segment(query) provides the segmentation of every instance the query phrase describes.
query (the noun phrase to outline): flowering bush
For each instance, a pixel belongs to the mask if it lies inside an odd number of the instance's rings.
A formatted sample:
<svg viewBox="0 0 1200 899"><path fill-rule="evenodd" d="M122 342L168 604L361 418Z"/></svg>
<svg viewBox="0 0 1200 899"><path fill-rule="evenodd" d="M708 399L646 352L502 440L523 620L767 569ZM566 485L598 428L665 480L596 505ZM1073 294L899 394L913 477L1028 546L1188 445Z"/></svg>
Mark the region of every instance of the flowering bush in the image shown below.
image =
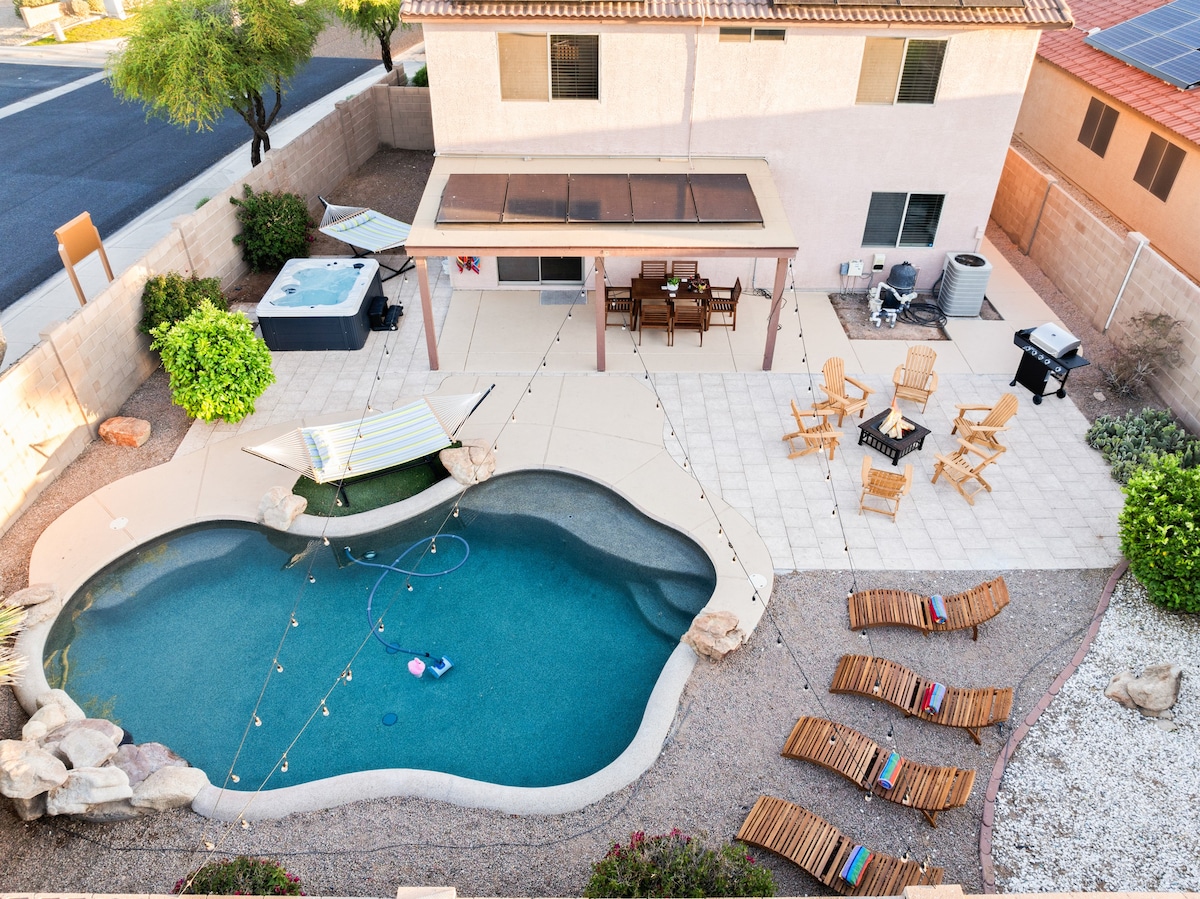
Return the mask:
<svg viewBox="0 0 1200 899"><path fill-rule="evenodd" d="M705 848L699 840L674 829L668 834L648 837L641 831L632 834L628 845L615 843L604 858L595 864L584 894L589 899L604 897L689 897L774 896L775 887L772 874L740 846L726 844L715 850Z"/></svg>
<svg viewBox="0 0 1200 899"><path fill-rule="evenodd" d="M301 896L305 895L301 889L300 878L287 872L281 865L269 859L237 855L235 858L209 862L177 881L174 886L173 893L224 895L241 895L264 896L280 895Z"/></svg>

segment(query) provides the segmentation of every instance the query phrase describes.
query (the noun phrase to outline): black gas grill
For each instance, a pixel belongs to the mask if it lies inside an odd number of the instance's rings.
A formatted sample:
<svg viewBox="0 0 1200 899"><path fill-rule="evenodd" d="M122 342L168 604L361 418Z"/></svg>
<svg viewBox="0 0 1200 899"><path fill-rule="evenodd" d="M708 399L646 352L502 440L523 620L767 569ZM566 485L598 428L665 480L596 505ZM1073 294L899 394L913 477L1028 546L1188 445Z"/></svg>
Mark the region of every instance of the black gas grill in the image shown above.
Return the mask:
<svg viewBox="0 0 1200 899"><path fill-rule="evenodd" d="M1040 404L1043 397L1054 391L1059 398L1066 397L1066 382L1072 370L1088 365L1089 361L1077 353L1081 342L1067 332L1051 324L1020 330L1014 334L1014 342L1023 352L1016 374L1009 386L1014 386L1019 383L1033 393L1033 403Z"/></svg>

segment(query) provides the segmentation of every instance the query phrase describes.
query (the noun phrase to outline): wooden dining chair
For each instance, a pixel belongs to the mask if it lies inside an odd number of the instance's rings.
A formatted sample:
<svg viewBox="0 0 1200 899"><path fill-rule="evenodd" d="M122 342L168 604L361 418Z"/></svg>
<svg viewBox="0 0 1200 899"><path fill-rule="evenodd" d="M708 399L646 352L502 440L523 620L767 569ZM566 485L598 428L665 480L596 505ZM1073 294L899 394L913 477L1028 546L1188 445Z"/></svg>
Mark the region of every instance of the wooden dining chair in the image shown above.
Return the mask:
<svg viewBox="0 0 1200 899"><path fill-rule="evenodd" d="M709 287L709 326L717 325L729 327L736 331L737 308L742 290L740 277L736 279L733 287ZM721 315L722 321L714 321L713 316L717 314Z"/></svg>
<svg viewBox="0 0 1200 899"><path fill-rule="evenodd" d="M703 344L703 336L707 326L708 311L706 306L699 301L680 298L673 303L673 331L684 330L696 330L699 334L701 347Z"/></svg>
<svg viewBox="0 0 1200 899"><path fill-rule="evenodd" d="M615 324L625 325L627 319L629 330L637 330L637 307L632 297L632 291L630 287L616 287L606 285L604 289L605 293L605 328ZM618 321L614 323L610 321L610 316L614 314L618 315Z"/></svg>
<svg viewBox="0 0 1200 899"><path fill-rule="evenodd" d="M694 260L674 260L671 264L671 277L676 277L682 279L693 279L697 277L698 273L698 262Z"/></svg>
<svg viewBox="0 0 1200 899"><path fill-rule="evenodd" d="M639 321L639 346L641 345L645 330L664 330L667 334L667 346L673 346L673 331L674 323L673 308L669 303L661 302L642 302Z"/></svg>
<svg viewBox="0 0 1200 899"><path fill-rule="evenodd" d="M936 359L936 353L932 348L922 345L909 347L905 362L896 368L893 377L895 388L893 398L893 405L899 398L922 403L922 410L924 413L929 397L937 390L938 380L937 373L932 370Z"/></svg>
<svg viewBox="0 0 1200 899"><path fill-rule="evenodd" d="M664 260L660 261L650 260L643 260L641 264L640 277L644 279L650 279L665 280L667 277L667 262Z"/></svg>

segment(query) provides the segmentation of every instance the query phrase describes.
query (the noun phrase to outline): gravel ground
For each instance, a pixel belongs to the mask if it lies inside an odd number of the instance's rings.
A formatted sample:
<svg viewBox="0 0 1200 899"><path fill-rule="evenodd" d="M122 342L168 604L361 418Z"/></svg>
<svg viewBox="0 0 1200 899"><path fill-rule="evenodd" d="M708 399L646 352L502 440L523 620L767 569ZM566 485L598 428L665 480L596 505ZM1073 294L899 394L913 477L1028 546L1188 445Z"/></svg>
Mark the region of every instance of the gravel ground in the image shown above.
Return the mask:
<svg viewBox="0 0 1200 899"><path fill-rule="evenodd" d="M1142 587L1128 575L1119 583L1091 651L1010 759L997 805L993 842L998 887L1008 892L1126 891L1200 891L1200 832L1194 812L1200 804L1200 789L1195 776L1200 767L1200 698L1194 686L1200 682L1200 617L1163 611L1147 603ZM1166 733L1156 722L1103 697L1112 676L1127 668L1138 674L1147 664L1178 663L1184 670L1181 694L1172 714L1176 731Z"/></svg>

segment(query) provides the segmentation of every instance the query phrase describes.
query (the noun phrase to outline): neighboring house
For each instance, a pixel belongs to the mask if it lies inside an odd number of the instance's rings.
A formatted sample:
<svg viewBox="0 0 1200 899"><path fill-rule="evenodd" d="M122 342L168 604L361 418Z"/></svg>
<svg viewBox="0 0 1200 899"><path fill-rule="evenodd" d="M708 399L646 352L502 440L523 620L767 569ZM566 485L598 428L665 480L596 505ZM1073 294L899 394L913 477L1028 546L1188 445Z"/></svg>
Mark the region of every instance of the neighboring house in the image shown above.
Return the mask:
<svg viewBox="0 0 1200 899"><path fill-rule="evenodd" d="M1060 173L1128 227L1146 237L1157 250L1190 277L1200 282L1200 48L1200 5L1189 0L1164 5L1162 0L1073 0L1076 29L1044 34L1014 134Z"/></svg>
<svg viewBox="0 0 1200 899"><path fill-rule="evenodd" d="M804 2L653 0L642 2L476 2L472 0L404 0L403 19L422 24L429 70L435 144L439 155L562 156L687 159L724 157L765 159L795 239L794 282L798 288L826 289L839 283L839 264L862 259L869 276L876 253L884 257L882 272L907 259L921 269L917 286L928 289L941 272L946 254L979 248L1039 38L1044 30L1070 27L1070 13L1063 0L868 2ZM578 282L593 268L589 259L544 258L536 265L486 253L500 244L480 236L480 271L454 276L456 284L482 288L540 282ZM704 266L721 281L772 289L778 269L725 250ZM638 265L634 252L607 260L610 283L626 283Z"/></svg>

